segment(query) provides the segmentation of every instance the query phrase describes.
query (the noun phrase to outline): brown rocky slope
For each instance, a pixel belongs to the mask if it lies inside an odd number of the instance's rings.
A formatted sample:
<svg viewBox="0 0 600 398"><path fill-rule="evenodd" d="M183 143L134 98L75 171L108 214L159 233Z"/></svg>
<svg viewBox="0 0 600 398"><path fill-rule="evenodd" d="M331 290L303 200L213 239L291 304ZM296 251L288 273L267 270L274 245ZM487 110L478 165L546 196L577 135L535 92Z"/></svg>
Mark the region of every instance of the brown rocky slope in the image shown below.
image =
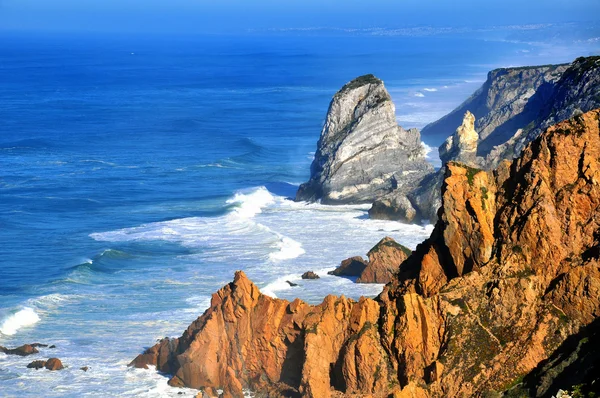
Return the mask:
<svg viewBox="0 0 600 398"><path fill-rule="evenodd" d="M397 275L376 299L361 298L358 302L342 297L329 296L315 307L298 300L292 302L266 297L239 271L234 281L213 295L211 307L189 327L179 339L165 339L131 362L136 366L156 365L158 370L174 375L168 383L175 386L222 388L226 396L240 396L245 387L265 396L296 396L317 397L365 395L407 397L482 396L491 391L503 391L552 355L566 339L600 316L600 129L600 110L592 111L551 127L525 149L518 160L503 162L495 172L482 171L449 162L442 190L443 203L434 232L401 266Z"/></svg>

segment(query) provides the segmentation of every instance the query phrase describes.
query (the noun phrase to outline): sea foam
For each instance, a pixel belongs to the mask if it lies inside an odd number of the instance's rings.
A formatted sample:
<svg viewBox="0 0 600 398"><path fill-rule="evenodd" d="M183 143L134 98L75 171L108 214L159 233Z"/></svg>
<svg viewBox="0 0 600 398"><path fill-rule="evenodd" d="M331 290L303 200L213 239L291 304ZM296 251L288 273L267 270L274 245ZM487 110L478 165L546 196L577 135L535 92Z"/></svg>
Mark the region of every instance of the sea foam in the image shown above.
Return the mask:
<svg viewBox="0 0 600 398"><path fill-rule="evenodd" d="M31 308L27 307L5 318L0 327L0 333L10 336L16 334L18 330L24 327L33 325L38 322L40 318L36 312Z"/></svg>
<svg viewBox="0 0 600 398"><path fill-rule="evenodd" d="M259 187L252 190L236 193L233 198L230 199L225 203L237 206L231 214L244 218L251 218L262 212L263 208L267 206L275 203L275 197L264 187Z"/></svg>
<svg viewBox="0 0 600 398"><path fill-rule="evenodd" d="M291 259L296 258L305 253L301 243L294 240L290 238L282 235L280 240L277 244L279 251L269 254L269 258L274 261Z"/></svg>

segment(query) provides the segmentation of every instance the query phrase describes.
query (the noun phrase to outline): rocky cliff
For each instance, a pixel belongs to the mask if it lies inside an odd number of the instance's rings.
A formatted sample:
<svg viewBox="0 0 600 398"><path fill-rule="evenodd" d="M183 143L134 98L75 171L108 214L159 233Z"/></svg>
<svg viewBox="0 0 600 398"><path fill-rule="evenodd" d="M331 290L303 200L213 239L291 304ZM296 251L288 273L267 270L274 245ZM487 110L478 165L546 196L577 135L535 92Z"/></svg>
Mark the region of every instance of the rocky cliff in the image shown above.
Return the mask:
<svg viewBox="0 0 600 398"><path fill-rule="evenodd" d="M241 397L245 387L267 396L296 396L315 397L348 396L440 397L481 396L490 392L507 390L524 376L543 368L542 362L557 355L569 336L582 332L600 316L600 110L595 110L549 128L543 135L528 145L517 160L503 162L493 173L451 162L447 165L442 188L442 205L434 231L400 266L397 275L376 299L362 298L358 301L330 296L314 307L298 300L292 302L266 297L239 271L234 281L213 295L210 308L189 327L179 339L165 339L136 358L131 364L140 367L151 365L171 375L170 385L224 390L224 396Z"/></svg>
<svg viewBox="0 0 600 398"><path fill-rule="evenodd" d="M489 73L486 81L481 88L450 114L424 128L422 134L430 137L449 136L461 123L462 115L469 111L477 118L474 127L479 136L477 154L486 158L484 166L489 169L495 168L503 160L518 156L524 147L548 127L578 114L600 107L600 57L577 58L572 64L497 69Z"/></svg>
<svg viewBox="0 0 600 398"><path fill-rule="evenodd" d="M358 78L345 85L332 99L320 137L311 170L310 180L299 188L296 199L306 201L320 200L327 204L358 203L369 203L395 189L412 188L427 174L434 170L424 158L419 132L415 129L405 130L397 124L394 105L382 81L372 75L367 75Z"/></svg>
<svg viewBox="0 0 600 398"><path fill-rule="evenodd" d="M464 115L462 123L457 129L453 135L449 136L439 149L439 155L443 165L450 161L455 161L467 164L476 164L481 162L477 157L477 151L478 147L479 135L475 129L475 117L471 112L467 111Z"/></svg>
<svg viewBox="0 0 600 398"><path fill-rule="evenodd" d="M439 120L424 127L422 132L425 136L443 139L453 134L456 128L461 125L465 112L470 111L476 119L475 130L479 133L481 144L480 152L485 155L495 145L506 142L519 129L536 119L538 110L544 106L545 100L550 96L551 88L569 66L565 65L550 65L535 67L503 68L497 69L488 73L487 79L481 87L457 108Z"/></svg>

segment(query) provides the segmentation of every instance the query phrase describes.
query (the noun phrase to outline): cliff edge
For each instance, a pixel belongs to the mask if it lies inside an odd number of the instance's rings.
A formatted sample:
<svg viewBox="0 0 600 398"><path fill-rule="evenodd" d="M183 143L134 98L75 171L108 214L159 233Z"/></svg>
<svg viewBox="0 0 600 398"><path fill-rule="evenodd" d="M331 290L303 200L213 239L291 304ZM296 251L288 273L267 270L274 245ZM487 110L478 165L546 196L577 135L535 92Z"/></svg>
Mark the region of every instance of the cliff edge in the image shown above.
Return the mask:
<svg viewBox="0 0 600 398"><path fill-rule="evenodd" d="M442 191L442 207L433 233L400 266L397 274L376 299L362 298L358 301L328 295L320 305L311 306L298 299L292 302L266 297L240 270L233 281L212 296L211 307L177 339L164 339L131 362L136 368L154 364L158 370L172 375L169 385L209 389L222 388L225 396L241 397L245 387L266 396L330 397L360 395L408 397L476 396L509 388L561 349L567 339L598 319L600 311L600 110L595 110L553 126L525 148L518 160L504 162L492 173L452 162L447 165Z"/></svg>

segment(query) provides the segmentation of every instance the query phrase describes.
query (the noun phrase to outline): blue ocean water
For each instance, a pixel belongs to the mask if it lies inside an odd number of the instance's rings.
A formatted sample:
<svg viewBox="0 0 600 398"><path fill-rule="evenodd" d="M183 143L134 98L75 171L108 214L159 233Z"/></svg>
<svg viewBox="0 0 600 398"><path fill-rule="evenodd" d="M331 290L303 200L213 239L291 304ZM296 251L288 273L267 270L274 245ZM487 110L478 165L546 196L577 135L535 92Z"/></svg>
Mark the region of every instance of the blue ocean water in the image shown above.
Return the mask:
<svg viewBox="0 0 600 398"><path fill-rule="evenodd" d="M235 269L243 269L266 293L283 298L300 297L314 304L330 293L354 297L378 294L382 285L355 285L350 280L328 276L291 288L285 281L298 281L301 273L310 269L324 274L348 256L363 255L386 234L413 248L431 232L431 226L367 220L365 206L327 206L290 202L298 185L309 177L309 167L330 98L344 83L361 74L373 73L384 80L395 102L400 125L418 128L450 111L482 84L488 70L500 66L570 61L582 48L550 51L548 46L461 36L409 37L380 36L269 34L188 37L27 35L2 33L0 41L0 345L13 346L36 341L58 345L55 350L43 349L40 357L58 356L69 368L61 372L37 372L24 368L32 359L0 355L0 390L2 396L81 396L90 395L169 396L180 391L166 386L166 378L153 372L127 369L127 362L159 337L177 335L207 307L212 293L231 280ZM437 146L446 137L422 137L429 146ZM80 366L91 366L90 372L79 371Z"/></svg>

